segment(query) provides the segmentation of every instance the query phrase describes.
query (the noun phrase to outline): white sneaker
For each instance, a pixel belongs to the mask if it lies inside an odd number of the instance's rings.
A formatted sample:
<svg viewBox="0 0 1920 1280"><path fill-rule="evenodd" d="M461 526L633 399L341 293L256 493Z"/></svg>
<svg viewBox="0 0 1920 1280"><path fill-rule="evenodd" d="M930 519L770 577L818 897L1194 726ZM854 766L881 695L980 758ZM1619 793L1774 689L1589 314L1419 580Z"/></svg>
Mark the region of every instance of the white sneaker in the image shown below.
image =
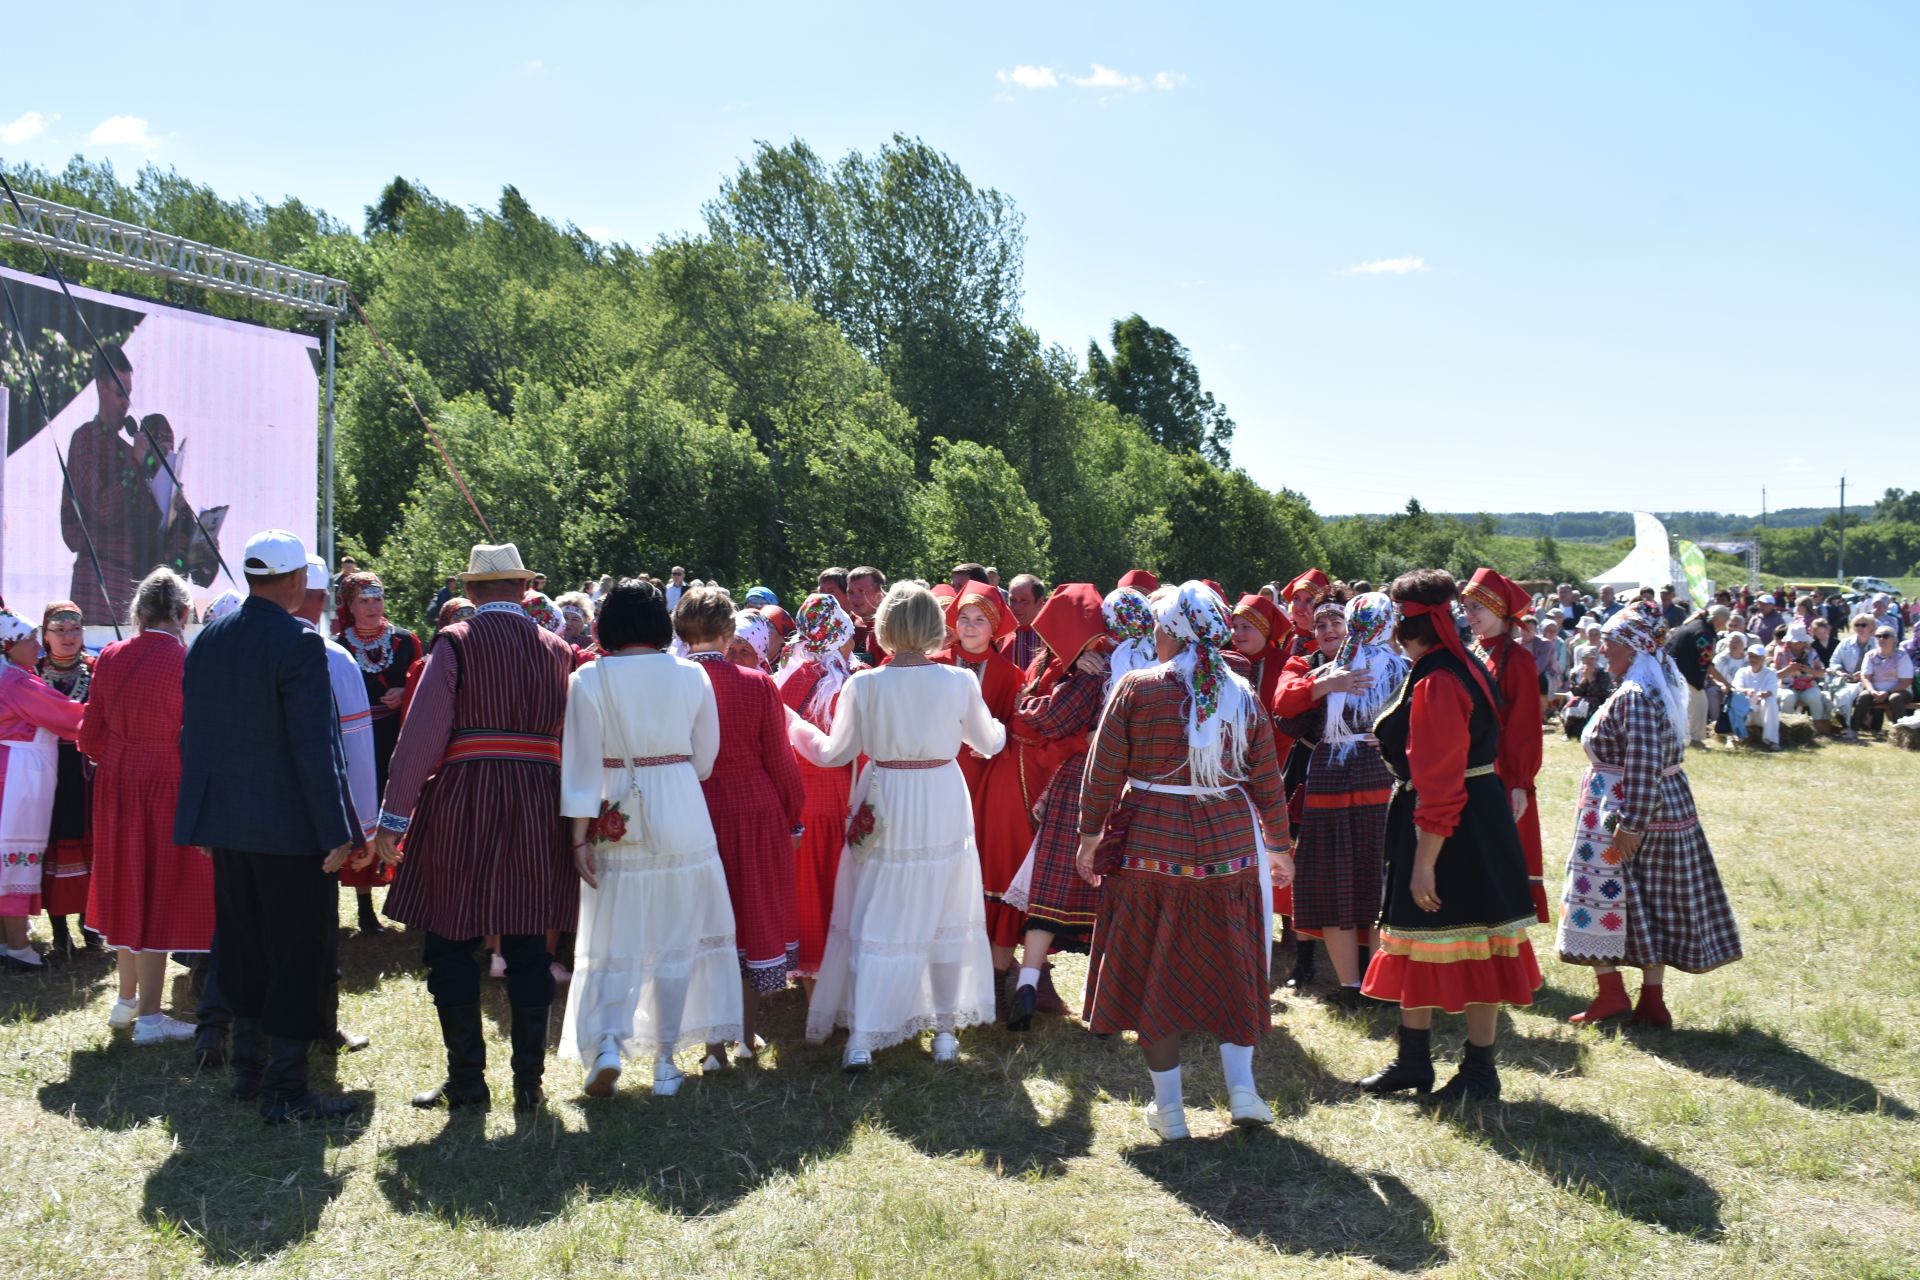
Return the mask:
<svg viewBox="0 0 1920 1280"><path fill-rule="evenodd" d="M867 1050L855 1049L850 1047L844 1050L842 1068L848 1074L863 1072L872 1066L872 1053Z"/></svg>
<svg viewBox="0 0 1920 1280"><path fill-rule="evenodd" d="M956 1060L958 1052L958 1039L952 1032L943 1032L936 1035L932 1043L931 1055L934 1063L947 1063Z"/></svg>
<svg viewBox="0 0 1920 1280"><path fill-rule="evenodd" d="M137 1000L125 1000L117 998L109 1014L109 1024L112 1029L123 1030L133 1025L137 1016L138 1004Z"/></svg>
<svg viewBox="0 0 1920 1280"><path fill-rule="evenodd" d="M767 1046L765 1040L756 1034L750 1043L744 1042L736 1044L729 1054L734 1063L745 1063L755 1061L759 1052L765 1050Z"/></svg>
<svg viewBox="0 0 1920 1280"><path fill-rule="evenodd" d="M28 968L41 968L44 963L41 953L29 944L18 949L0 948L0 954L18 966Z"/></svg>
<svg viewBox="0 0 1920 1280"><path fill-rule="evenodd" d="M674 1064L670 1058L662 1058L656 1061L653 1076L652 1092L657 1096L672 1096L678 1092L686 1077Z"/></svg>
<svg viewBox="0 0 1920 1280"><path fill-rule="evenodd" d="M726 1064L722 1057L709 1053L702 1061L701 1068L703 1075L717 1073L723 1070Z"/></svg>
<svg viewBox="0 0 1920 1280"><path fill-rule="evenodd" d="M550 963L550 972L556 985L566 985L571 981L572 972L559 962L555 961Z"/></svg>
<svg viewBox="0 0 1920 1280"><path fill-rule="evenodd" d="M164 1014L154 1014L138 1017L134 1023L133 1043L138 1044L149 1044L184 1041L194 1038L198 1029L195 1025L174 1019Z"/></svg>
<svg viewBox="0 0 1920 1280"><path fill-rule="evenodd" d="M1234 1124L1241 1126L1264 1126L1274 1124L1273 1114L1256 1089L1241 1087L1233 1087L1228 1090L1231 1116Z"/></svg>
<svg viewBox="0 0 1920 1280"><path fill-rule="evenodd" d="M587 1071L584 1091L588 1097L605 1098L613 1096L622 1069L622 1061L617 1044L610 1040L605 1042Z"/></svg>
<svg viewBox="0 0 1920 1280"><path fill-rule="evenodd" d="M1158 1137L1166 1141L1186 1139L1190 1136L1183 1107L1162 1113L1156 1102L1149 1102L1146 1108L1146 1118L1149 1126Z"/></svg>
<svg viewBox="0 0 1920 1280"><path fill-rule="evenodd" d="M494 952L491 957L489 968L489 977L495 979L504 979L506 975L506 965L503 955Z"/></svg>

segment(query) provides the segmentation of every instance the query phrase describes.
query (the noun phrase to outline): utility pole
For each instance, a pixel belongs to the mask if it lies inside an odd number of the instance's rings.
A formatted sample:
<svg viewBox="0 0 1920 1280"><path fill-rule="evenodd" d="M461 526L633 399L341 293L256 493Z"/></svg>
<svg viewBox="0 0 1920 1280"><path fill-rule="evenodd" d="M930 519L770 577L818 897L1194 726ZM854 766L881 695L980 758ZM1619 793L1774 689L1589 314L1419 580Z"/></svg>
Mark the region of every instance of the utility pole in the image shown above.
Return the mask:
<svg viewBox="0 0 1920 1280"><path fill-rule="evenodd" d="M1767 490L1763 484L1762 493L1762 507L1761 524L1763 528L1767 527Z"/></svg>
<svg viewBox="0 0 1920 1280"><path fill-rule="evenodd" d="M1844 475L1840 479L1839 515L1838 561L1836 577L1843 585L1846 581L1844 570L1846 519L1846 510L1845 497L1846 479Z"/></svg>

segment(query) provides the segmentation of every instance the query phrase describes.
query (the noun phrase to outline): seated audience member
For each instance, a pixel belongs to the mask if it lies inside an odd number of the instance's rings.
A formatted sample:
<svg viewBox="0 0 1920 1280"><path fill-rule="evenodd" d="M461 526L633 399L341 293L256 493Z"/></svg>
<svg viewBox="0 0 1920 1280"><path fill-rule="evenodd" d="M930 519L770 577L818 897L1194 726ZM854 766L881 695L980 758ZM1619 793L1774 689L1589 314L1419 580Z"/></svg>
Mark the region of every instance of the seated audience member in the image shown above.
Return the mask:
<svg viewBox="0 0 1920 1280"><path fill-rule="evenodd" d="M1769 656L1765 645L1749 644L1747 651L1748 665L1734 676L1734 693L1730 700L1729 715L1736 739L1745 740L1749 716L1756 714L1763 715L1763 740L1768 751L1777 751L1779 747L1780 678L1768 664Z"/></svg>
<svg viewBox="0 0 1920 1280"><path fill-rule="evenodd" d="M1593 714L1613 691L1613 680L1607 668L1600 663L1598 650L1589 647L1585 651L1568 691L1569 699L1561 712L1566 738L1577 739Z"/></svg>
<svg viewBox="0 0 1920 1280"><path fill-rule="evenodd" d="M1781 712L1801 711L1810 716L1819 727L1829 720L1830 710L1826 695L1821 687L1825 666L1811 649L1811 636L1804 625L1797 622L1787 625L1784 642L1774 646L1773 665L1780 678L1779 701Z"/></svg>
<svg viewBox="0 0 1920 1280"><path fill-rule="evenodd" d="M1847 734L1851 739L1863 727L1880 733L1887 718L1898 721L1904 718L1912 701L1915 668L1908 652L1896 647L1897 636L1892 624L1881 624L1875 632L1876 647L1863 661L1859 679L1861 690L1853 710Z"/></svg>

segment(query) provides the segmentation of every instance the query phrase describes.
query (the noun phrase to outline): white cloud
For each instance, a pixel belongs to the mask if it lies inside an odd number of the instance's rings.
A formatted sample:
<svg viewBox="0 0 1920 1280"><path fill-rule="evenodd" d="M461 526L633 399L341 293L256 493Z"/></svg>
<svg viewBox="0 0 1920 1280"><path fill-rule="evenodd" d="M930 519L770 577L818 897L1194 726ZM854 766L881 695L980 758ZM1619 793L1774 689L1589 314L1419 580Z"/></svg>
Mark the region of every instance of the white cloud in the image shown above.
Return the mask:
<svg viewBox="0 0 1920 1280"><path fill-rule="evenodd" d="M1126 73L1094 63L1088 75L1077 75L1050 67L1024 64L996 72L996 79L1001 85L1028 90L1054 89L1063 85L1109 94L1120 93L1138 93L1149 87L1162 91L1172 90L1187 80L1185 73L1157 71L1150 80L1139 75Z"/></svg>
<svg viewBox="0 0 1920 1280"><path fill-rule="evenodd" d="M43 133L51 124L59 119L58 114L49 116L36 111L29 111L12 121L0 125L0 142L9 145L20 145Z"/></svg>
<svg viewBox="0 0 1920 1280"><path fill-rule="evenodd" d="M1428 272L1430 268L1421 257L1407 256L1396 258L1370 260L1347 268L1343 274L1361 274L1376 275L1380 274L1403 275Z"/></svg>
<svg viewBox="0 0 1920 1280"><path fill-rule="evenodd" d="M108 118L95 127L89 136L89 142L94 145L107 146L128 146L151 150L157 145L148 132L148 123L144 118L122 115Z"/></svg>
<svg viewBox="0 0 1920 1280"><path fill-rule="evenodd" d="M1059 83L1058 75L1050 68L1041 66L1017 65L1011 72L1003 70L995 74L999 83L1031 90L1057 87Z"/></svg>
<svg viewBox="0 0 1920 1280"><path fill-rule="evenodd" d="M530 72L539 72L544 70L544 60L539 58L535 58L528 61L523 64L523 70Z"/></svg>

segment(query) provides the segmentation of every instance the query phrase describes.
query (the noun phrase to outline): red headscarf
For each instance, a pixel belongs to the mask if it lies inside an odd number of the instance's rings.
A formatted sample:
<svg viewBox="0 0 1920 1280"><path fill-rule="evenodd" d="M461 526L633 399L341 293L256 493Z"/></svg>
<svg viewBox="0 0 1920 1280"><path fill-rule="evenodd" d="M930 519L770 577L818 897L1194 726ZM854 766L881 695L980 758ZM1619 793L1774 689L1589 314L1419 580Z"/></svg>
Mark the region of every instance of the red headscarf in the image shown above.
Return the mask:
<svg viewBox="0 0 1920 1280"><path fill-rule="evenodd" d="M1331 588L1331 582L1325 573L1316 568L1310 568L1301 573L1283 587L1280 594L1282 600L1290 603L1294 595L1303 590L1310 590L1314 599L1324 596Z"/></svg>
<svg viewBox="0 0 1920 1280"><path fill-rule="evenodd" d="M1450 600L1431 605L1408 601L1395 601L1405 618L1429 616L1441 646L1458 658L1486 695L1490 706L1498 705L1486 672L1477 660L1468 655L1462 643L1453 617Z"/></svg>
<svg viewBox="0 0 1920 1280"><path fill-rule="evenodd" d="M1117 583L1117 588L1131 588L1139 591L1144 595L1151 596L1161 585L1156 576L1147 570L1135 568L1120 577Z"/></svg>
<svg viewBox="0 0 1920 1280"><path fill-rule="evenodd" d="M1509 579L1491 568L1481 567L1476 570L1469 581L1460 591L1461 597L1480 604L1505 621L1514 622L1533 612L1531 595Z"/></svg>
<svg viewBox="0 0 1920 1280"><path fill-rule="evenodd" d="M1251 662L1262 662L1259 692L1262 706L1270 708L1286 658L1284 643L1290 632L1290 621L1280 608L1266 597L1258 594L1247 594L1242 596L1233 609L1233 617L1248 621L1264 638L1265 644L1254 653L1243 655Z"/></svg>
<svg viewBox="0 0 1920 1280"><path fill-rule="evenodd" d="M784 639L790 639L797 627L790 615L781 606L775 605L760 606L760 612Z"/></svg>
<svg viewBox="0 0 1920 1280"><path fill-rule="evenodd" d="M1102 594L1090 583L1067 583L1060 585L1036 614L1032 625L1054 657L1042 679L1050 684L1061 678L1090 643L1103 639L1107 633Z"/></svg>
<svg viewBox="0 0 1920 1280"><path fill-rule="evenodd" d="M945 605L945 616L947 629L957 631L957 616L964 606L972 604L980 608L986 615L993 629L989 645L1013 633L1016 623L1004 594L999 588L977 582L970 584Z"/></svg>

